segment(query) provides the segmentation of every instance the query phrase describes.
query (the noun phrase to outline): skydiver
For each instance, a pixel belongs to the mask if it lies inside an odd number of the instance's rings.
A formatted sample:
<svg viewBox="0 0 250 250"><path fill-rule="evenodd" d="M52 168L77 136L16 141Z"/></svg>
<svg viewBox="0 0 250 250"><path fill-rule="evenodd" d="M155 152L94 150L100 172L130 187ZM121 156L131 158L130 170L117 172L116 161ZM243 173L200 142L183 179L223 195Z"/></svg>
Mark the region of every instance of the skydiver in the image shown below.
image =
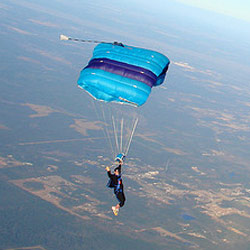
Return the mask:
<svg viewBox="0 0 250 250"><path fill-rule="evenodd" d="M108 185L107 186L111 188L114 188L114 193L116 197L119 202L116 206L112 206L112 210L115 216L117 216L120 208L123 207L126 199L124 193L123 189L123 185L121 175L121 167L123 163L123 161L119 161L119 166L114 169L114 174L111 174L111 172L110 167L106 167L106 169L109 179Z"/></svg>

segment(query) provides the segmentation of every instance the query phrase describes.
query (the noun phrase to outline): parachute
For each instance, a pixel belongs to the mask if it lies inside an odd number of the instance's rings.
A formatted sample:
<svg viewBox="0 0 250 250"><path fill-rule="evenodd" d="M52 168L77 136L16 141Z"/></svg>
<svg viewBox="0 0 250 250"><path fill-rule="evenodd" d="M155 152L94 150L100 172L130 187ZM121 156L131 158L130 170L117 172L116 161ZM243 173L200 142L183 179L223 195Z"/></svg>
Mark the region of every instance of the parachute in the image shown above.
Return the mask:
<svg viewBox="0 0 250 250"><path fill-rule="evenodd" d="M158 52L142 48L125 45L117 42L111 43L99 41L85 40L76 39L61 35L60 40L70 40L84 42L99 43L94 49L93 55L87 66L83 68L77 82L79 87L93 97L93 102L97 116L103 117L105 135L108 140L114 158L116 156L115 161L119 162L127 156L133 136L139 120L138 116L127 107L129 106L136 107L136 109L147 101L153 87L161 85L164 81L170 62L166 56ZM113 130L113 134L111 137L111 131L108 126L109 123ZM109 113L111 119L108 123L107 113ZM127 138L125 141L122 134L126 134ZM127 105L115 105L113 104L129 104ZM128 118L122 117L125 113ZM125 106L125 111L120 107ZM97 103L103 104L98 107ZM114 140L112 144L112 136Z"/></svg>
<svg viewBox="0 0 250 250"><path fill-rule="evenodd" d="M124 45L120 43L106 44L101 43L96 46L93 53L93 56L86 67L82 70L78 82L78 86L83 89L96 99L107 102L113 102L129 104L136 106L140 106L144 104L151 92L151 88L159 85L163 83L170 62L168 58L162 54L151 50Z"/></svg>

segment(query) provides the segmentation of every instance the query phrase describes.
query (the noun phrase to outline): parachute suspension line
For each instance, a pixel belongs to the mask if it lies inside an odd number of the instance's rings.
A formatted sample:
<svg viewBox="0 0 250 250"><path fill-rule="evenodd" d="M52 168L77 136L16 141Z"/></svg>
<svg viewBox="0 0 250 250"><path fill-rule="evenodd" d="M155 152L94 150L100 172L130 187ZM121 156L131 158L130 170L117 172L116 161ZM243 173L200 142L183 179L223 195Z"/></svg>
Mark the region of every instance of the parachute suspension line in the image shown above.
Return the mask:
<svg viewBox="0 0 250 250"><path fill-rule="evenodd" d="M116 148L117 152L119 152L118 139L117 130L116 129L114 117L112 114L112 121L114 134L115 138Z"/></svg>
<svg viewBox="0 0 250 250"><path fill-rule="evenodd" d="M105 130L104 130L106 134L106 138L107 138L110 145L110 148L112 152L112 156L113 158L115 154L114 149L111 138L110 134L107 128L107 124L108 125L104 110L102 102L100 105L102 110L102 114L105 125Z"/></svg>
<svg viewBox="0 0 250 250"><path fill-rule="evenodd" d="M99 120L102 120L100 118L100 114L98 113L96 105L94 101L92 100L94 99L91 99L92 105L95 111L96 115Z"/></svg>
<svg viewBox="0 0 250 250"><path fill-rule="evenodd" d="M101 43L106 44L111 44L108 42L101 41L91 40L87 40L75 38L72 38L64 35L60 35L60 40L69 40L78 42L91 43L99 43L97 44Z"/></svg>
<svg viewBox="0 0 250 250"><path fill-rule="evenodd" d="M91 98L92 105L94 108L96 115L97 119L101 121L104 119L102 118L100 113L98 111L96 102L92 99ZM106 126L104 123L105 129L103 127L102 131L105 139L106 138L108 137L106 131ZM112 149L112 144L111 146L111 151Z"/></svg>
<svg viewBox="0 0 250 250"><path fill-rule="evenodd" d="M124 120L122 117L121 121L120 134L120 153L123 153L123 149L122 145L123 141L123 124Z"/></svg>
<svg viewBox="0 0 250 250"><path fill-rule="evenodd" d="M133 125L133 128L131 132L127 147L125 153L125 155L127 155L129 151L130 146L132 141L133 136L138 123L139 118L137 117Z"/></svg>

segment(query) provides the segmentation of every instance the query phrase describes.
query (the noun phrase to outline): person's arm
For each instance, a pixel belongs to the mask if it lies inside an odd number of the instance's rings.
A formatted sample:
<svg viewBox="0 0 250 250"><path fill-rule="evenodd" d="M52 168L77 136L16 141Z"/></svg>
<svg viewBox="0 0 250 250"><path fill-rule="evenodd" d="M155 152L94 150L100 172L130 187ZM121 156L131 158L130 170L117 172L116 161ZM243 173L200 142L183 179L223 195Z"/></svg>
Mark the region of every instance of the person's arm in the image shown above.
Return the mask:
<svg viewBox="0 0 250 250"><path fill-rule="evenodd" d="M118 169L118 170L121 175L121 168L122 164L119 164Z"/></svg>
<svg viewBox="0 0 250 250"><path fill-rule="evenodd" d="M106 170L109 178L112 178L112 176L111 172L110 167L106 167Z"/></svg>

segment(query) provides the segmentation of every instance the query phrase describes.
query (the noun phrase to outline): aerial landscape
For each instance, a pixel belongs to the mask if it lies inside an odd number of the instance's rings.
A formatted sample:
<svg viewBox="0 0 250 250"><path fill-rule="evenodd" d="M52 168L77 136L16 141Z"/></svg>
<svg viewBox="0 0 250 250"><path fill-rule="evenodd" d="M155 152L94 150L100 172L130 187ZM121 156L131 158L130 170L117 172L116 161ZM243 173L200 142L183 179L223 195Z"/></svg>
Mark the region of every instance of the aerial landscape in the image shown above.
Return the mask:
<svg viewBox="0 0 250 250"><path fill-rule="evenodd" d="M1 58L0 67L1 76L0 95L0 249L7 250L30 249L34 250L123 249L232 249L245 250L250 249L250 89L250 46L249 21L173 0L157 0L155 5L141 1L82 1L78 0L66 1L3 0L0 4L0 54ZM98 102L76 85L81 70L87 65L96 44L59 40L61 33L76 38L110 42L118 41L124 44L160 52L170 58L170 65L163 84L154 88L145 104L137 108L119 104L111 107ZM107 134L112 132L107 120L102 117L103 111L126 115L129 123L137 116L139 121L123 167L123 180L126 198L126 202L116 217L110 208L117 203L113 191L107 188L108 177L105 168L113 165L114 157L111 140L116 140L113 136L107 138ZM129 130L124 128L124 132L129 139Z"/></svg>

